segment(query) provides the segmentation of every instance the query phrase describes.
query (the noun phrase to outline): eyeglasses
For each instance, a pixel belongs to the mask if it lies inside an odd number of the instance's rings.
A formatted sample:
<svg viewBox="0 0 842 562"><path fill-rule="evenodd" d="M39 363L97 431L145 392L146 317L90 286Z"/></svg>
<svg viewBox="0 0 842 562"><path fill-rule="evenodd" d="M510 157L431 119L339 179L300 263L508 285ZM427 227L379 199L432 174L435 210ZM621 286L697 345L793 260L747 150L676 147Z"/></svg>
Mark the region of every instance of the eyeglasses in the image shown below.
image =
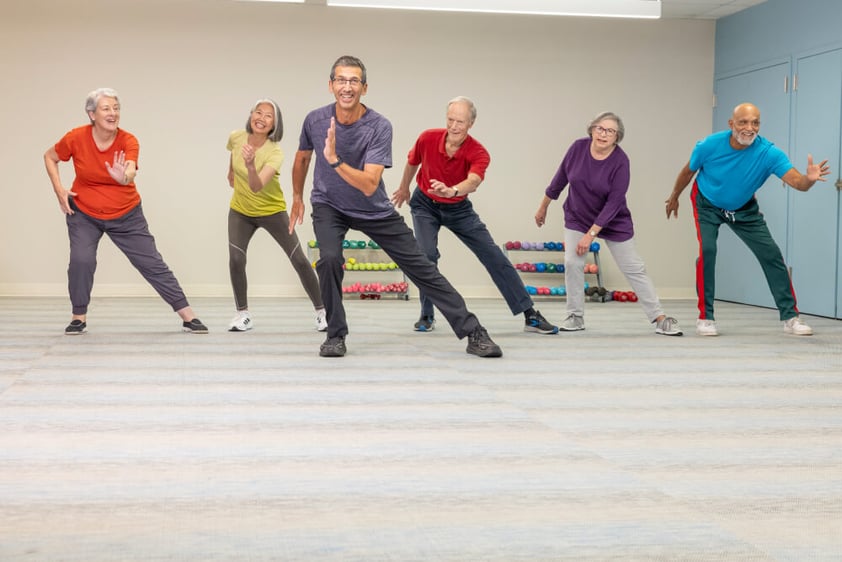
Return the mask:
<svg viewBox="0 0 842 562"><path fill-rule="evenodd" d="M349 78L341 77L337 77L331 80L336 84L340 86L344 86L349 85L353 87L357 87L361 85L362 81L356 77Z"/></svg>
<svg viewBox="0 0 842 562"><path fill-rule="evenodd" d="M592 131L597 134L600 135L604 134L608 136L614 136L617 132L617 130L612 128L604 128L598 125L593 127Z"/></svg>

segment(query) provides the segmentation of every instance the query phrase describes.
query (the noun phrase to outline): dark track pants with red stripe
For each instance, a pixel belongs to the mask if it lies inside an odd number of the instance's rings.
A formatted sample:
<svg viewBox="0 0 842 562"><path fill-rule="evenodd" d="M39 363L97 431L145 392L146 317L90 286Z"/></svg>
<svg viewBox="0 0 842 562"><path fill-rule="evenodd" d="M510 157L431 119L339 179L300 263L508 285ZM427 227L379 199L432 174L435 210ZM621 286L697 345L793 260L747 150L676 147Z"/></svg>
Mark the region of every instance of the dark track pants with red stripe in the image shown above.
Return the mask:
<svg viewBox="0 0 842 562"><path fill-rule="evenodd" d="M735 211L726 211L716 207L699 192L697 184L694 182L691 195L699 245L699 256L696 263L696 287L700 319L714 320L715 276L715 267L719 229L723 223L727 224L737 236L744 242L760 263L770 290L779 312L781 321L798 315L796 299L788 269L778 246L772 237L754 196L746 205Z"/></svg>

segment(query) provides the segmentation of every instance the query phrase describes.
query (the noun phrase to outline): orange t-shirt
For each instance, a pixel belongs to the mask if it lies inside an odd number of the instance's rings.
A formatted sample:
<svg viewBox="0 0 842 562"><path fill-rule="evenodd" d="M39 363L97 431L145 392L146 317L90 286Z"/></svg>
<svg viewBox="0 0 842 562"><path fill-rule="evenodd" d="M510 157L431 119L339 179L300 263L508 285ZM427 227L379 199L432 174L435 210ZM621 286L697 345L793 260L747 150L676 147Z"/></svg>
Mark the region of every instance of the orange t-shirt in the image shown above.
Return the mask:
<svg viewBox="0 0 842 562"><path fill-rule="evenodd" d="M112 145L104 151L99 150L93 138L93 125L86 125L71 130L56 143L55 149L60 160L67 161L72 157L75 170L75 178L71 189L78 195L73 199L76 206L84 213L93 217L106 220L118 218L135 208L141 201L134 183L120 185L109 175L105 163L113 164L115 152L124 151L126 161L138 161L139 143L132 134L119 129Z"/></svg>

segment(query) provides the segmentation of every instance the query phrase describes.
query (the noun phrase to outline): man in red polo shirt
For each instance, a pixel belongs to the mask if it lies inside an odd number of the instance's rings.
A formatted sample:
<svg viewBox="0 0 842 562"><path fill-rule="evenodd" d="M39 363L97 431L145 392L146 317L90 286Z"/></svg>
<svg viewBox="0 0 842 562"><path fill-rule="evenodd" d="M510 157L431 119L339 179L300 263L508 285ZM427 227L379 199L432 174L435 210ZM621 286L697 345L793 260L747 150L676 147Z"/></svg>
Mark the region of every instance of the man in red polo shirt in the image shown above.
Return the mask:
<svg viewBox="0 0 842 562"><path fill-rule="evenodd" d="M490 159L488 152L479 142L468 134L476 119L476 107L467 97L456 97L447 104L446 128L432 129L422 132L409 154L399 188L392 194L392 202L398 207L409 200L416 238L421 248L430 260L437 264L440 254L437 247L439 229L443 227L450 229L477 257L486 269L514 315L525 314L525 331L546 334L558 334L558 328L548 322L533 306L533 302L516 270L489 233L488 229L474 210L468 195L477 190L484 178ZM435 329L434 306L421 292L421 316L415 327L416 331L427 332ZM410 198L410 184L414 177L418 186Z"/></svg>

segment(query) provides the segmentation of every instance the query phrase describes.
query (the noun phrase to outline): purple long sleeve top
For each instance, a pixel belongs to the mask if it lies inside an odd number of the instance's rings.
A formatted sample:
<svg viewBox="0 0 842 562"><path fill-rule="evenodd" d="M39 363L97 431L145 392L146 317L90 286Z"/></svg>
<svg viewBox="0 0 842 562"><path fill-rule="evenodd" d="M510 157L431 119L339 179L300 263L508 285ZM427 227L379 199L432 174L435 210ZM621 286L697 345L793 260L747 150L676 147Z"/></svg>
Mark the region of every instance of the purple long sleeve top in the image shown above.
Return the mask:
<svg viewBox="0 0 842 562"><path fill-rule="evenodd" d="M605 160L596 160L590 153L591 138L585 137L573 142L563 159L556 174L544 192L550 199L557 200L565 187L570 186L568 195L563 205L566 228L586 233L593 224L601 226L600 237L607 240L619 242L631 239L634 234L633 222L626 200L630 179L630 164L626 154L618 145Z"/></svg>

